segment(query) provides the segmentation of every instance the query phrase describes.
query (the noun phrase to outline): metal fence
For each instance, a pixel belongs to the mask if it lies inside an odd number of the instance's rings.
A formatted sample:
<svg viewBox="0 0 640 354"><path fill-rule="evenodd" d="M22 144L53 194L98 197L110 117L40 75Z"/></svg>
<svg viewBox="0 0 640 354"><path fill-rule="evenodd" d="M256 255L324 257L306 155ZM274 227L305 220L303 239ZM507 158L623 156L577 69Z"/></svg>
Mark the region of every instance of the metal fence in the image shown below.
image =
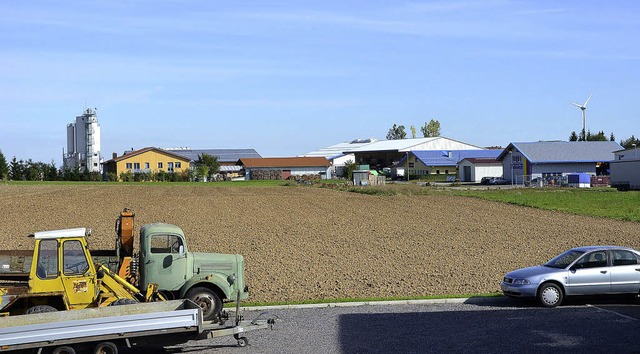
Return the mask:
<svg viewBox="0 0 640 354"><path fill-rule="evenodd" d="M528 187L569 187L568 175L560 176L561 175L553 176L546 176L542 177L538 175L535 177L531 175L519 175L513 177L513 185L522 185ZM610 183L610 176L591 176L590 181L590 186L595 187L607 187Z"/></svg>

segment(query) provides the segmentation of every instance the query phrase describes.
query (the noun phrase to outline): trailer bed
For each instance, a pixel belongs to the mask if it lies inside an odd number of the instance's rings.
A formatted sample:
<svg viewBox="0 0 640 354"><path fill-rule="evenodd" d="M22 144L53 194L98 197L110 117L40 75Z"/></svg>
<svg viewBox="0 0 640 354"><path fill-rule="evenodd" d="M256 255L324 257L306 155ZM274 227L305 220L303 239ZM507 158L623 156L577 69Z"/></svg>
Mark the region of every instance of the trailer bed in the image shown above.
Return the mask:
<svg viewBox="0 0 640 354"><path fill-rule="evenodd" d="M138 342L136 341L162 343L169 345L179 344L192 339L210 338L226 335L234 335L241 346L247 342L242 333L254 330L266 328L272 323L266 320L258 321L243 321L228 326L207 322L203 322L199 307L189 300L174 300L163 302L145 303L79 310L6 317L0 319L0 352L24 349L113 341L126 342L127 347Z"/></svg>

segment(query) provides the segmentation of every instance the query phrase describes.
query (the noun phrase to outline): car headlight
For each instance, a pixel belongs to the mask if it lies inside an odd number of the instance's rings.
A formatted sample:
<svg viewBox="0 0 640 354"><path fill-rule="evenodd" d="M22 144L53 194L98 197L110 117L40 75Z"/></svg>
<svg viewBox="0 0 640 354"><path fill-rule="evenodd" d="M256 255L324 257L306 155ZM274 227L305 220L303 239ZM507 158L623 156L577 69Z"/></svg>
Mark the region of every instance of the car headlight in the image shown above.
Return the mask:
<svg viewBox="0 0 640 354"><path fill-rule="evenodd" d="M514 279L513 284L516 285L527 285L531 284L529 280L527 279Z"/></svg>

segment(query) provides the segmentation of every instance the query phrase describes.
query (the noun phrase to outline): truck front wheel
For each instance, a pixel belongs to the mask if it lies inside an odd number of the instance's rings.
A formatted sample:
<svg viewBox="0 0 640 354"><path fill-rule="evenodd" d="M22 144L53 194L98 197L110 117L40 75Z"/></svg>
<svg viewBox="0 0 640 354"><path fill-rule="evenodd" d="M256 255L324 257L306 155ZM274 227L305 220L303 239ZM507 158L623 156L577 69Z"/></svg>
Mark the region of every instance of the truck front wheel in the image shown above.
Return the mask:
<svg viewBox="0 0 640 354"><path fill-rule="evenodd" d="M222 303L218 295L211 290L207 288L201 287L197 287L188 291L186 297L197 304L202 308L203 315L203 319L207 321L211 321L216 319L220 313L222 308Z"/></svg>

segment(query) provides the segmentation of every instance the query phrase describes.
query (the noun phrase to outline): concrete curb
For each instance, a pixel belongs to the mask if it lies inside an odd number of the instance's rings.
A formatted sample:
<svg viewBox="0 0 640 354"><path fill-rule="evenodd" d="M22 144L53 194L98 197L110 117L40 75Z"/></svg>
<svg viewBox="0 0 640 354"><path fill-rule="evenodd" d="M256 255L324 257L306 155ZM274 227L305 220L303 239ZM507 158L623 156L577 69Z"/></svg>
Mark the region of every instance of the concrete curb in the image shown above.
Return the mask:
<svg viewBox="0 0 640 354"><path fill-rule="evenodd" d="M479 297L477 298L455 298L433 299L402 300L386 301L345 302L331 303L307 304L278 305L266 306L240 306L241 311L259 311L285 309L303 309L316 308L339 307L375 306L394 305L417 305L436 304L459 303L463 303L467 302L472 303L479 303L484 302L495 301L501 297L489 297L485 298ZM230 312L235 312L235 307L224 309Z"/></svg>

